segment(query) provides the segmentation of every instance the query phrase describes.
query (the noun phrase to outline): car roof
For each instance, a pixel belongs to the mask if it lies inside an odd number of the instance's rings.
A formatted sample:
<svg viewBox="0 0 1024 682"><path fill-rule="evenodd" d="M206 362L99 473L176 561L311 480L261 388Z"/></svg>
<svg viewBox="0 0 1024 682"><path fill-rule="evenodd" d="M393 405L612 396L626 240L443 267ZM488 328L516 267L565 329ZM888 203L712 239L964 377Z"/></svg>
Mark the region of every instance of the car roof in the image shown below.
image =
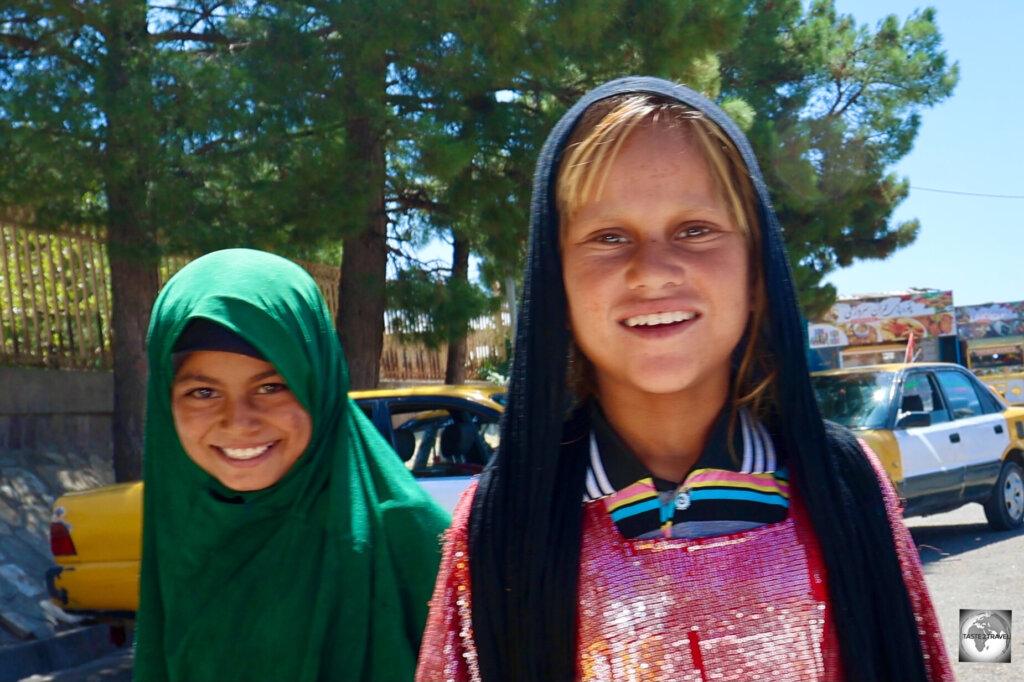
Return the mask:
<svg viewBox="0 0 1024 682"><path fill-rule="evenodd" d="M894 373L912 369L933 369L956 368L966 372L967 370L960 365L954 363L938 362L919 362L915 363L892 363L860 366L847 368L824 370L813 372L811 376L822 376L852 374L868 372L890 372Z"/></svg>
<svg viewBox="0 0 1024 682"><path fill-rule="evenodd" d="M350 397L355 400L366 400L412 396L427 397L457 398L484 404L495 409L504 411L502 405L494 400L493 396L497 394L507 392L507 387L490 384L462 384L458 385L442 384L433 384L407 387L393 388L383 388L353 391L349 393Z"/></svg>

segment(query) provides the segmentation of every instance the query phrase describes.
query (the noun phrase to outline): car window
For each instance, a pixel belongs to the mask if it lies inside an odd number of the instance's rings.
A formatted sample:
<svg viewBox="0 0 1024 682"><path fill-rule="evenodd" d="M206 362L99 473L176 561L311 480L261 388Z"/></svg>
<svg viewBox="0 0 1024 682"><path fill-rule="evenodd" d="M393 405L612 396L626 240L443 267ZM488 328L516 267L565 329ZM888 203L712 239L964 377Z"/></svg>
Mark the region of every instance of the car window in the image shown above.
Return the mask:
<svg viewBox="0 0 1024 682"><path fill-rule="evenodd" d="M812 376L812 382L822 413L825 418L850 428L859 429L877 429L886 428L890 411L890 397L894 374L886 371L866 371L838 374L821 374Z"/></svg>
<svg viewBox="0 0 1024 682"><path fill-rule="evenodd" d="M993 387L987 385L982 388L987 390L979 389L979 395L982 401L983 407L986 407L986 413L1000 413L1006 410L1006 405L1003 403Z"/></svg>
<svg viewBox="0 0 1024 682"><path fill-rule="evenodd" d="M970 378L958 372L950 371L936 372L937 378L948 403L951 414L954 419L968 418L986 413Z"/></svg>
<svg viewBox="0 0 1024 682"><path fill-rule="evenodd" d="M974 386L977 393L983 410L986 414L999 413L1003 412L1006 408L1005 404L996 396L994 388L990 385L982 382L973 377L969 377Z"/></svg>
<svg viewBox="0 0 1024 682"><path fill-rule="evenodd" d="M903 383L900 398L898 403L897 424L901 418L912 413L929 413L931 420L931 424L946 422L950 419L948 411L942 403L941 396L930 373L914 372L907 375Z"/></svg>
<svg viewBox="0 0 1024 682"><path fill-rule="evenodd" d="M416 477L467 475L479 473L489 460L498 444L500 434L497 418L448 405L433 405L401 403L391 403L390 408L396 451Z"/></svg>

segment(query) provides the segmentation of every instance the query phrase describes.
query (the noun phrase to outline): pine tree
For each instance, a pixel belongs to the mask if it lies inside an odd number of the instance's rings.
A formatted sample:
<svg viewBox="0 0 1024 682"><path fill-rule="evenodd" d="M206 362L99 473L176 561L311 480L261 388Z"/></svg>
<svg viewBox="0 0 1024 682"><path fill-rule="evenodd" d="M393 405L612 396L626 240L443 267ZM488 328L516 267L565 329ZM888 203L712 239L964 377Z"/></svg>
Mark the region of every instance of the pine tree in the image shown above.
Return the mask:
<svg viewBox="0 0 1024 682"><path fill-rule="evenodd" d="M921 227L916 219L892 224L892 211L907 195L909 181L892 173L891 167L910 151L920 123L920 111L949 96L958 79L958 66L947 63L933 9L922 9L901 22L891 14L873 30L857 24L853 17L838 15L831 0L815 0L805 12L800 1L755 0L740 48L723 55L723 91L747 101L756 113L749 136L763 167L794 267L796 284L806 313L812 317L833 303L835 288L821 281L829 272L864 258L883 258L914 241Z"/></svg>

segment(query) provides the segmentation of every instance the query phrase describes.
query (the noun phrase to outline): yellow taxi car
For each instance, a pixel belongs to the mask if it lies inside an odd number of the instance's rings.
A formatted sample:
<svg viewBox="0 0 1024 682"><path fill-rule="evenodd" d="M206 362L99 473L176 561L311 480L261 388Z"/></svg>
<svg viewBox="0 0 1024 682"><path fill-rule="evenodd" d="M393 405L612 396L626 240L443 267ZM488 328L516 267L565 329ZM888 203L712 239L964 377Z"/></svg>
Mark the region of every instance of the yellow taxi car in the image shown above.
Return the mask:
<svg viewBox="0 0 1024 682"><path fill-rule="evenodd" d="M1024 520L1024 407L1009 406L988 386L960 365L941 363L917 363L868 366L812 373L812 381L824 417L851 429L875 451L905 503L905 516L924 515L946 511L974 502L982 504L990 527L1000 530L1019 528Z"/></svg>
<svg viewBox="0 0 1024 682"><path fill-rule="evenodd" d="M409 388L356 391L349 394L392 446L424 488L450 512L475 473L480 472L497 447L500 435L499 424L506 388L492 385L434 385ZM143 482L132 482L65 494L54 502L50 536L55 563L47 572L47 583L52 600L69 612L96 614L115 620L132 617L138 605L138 582L141 545Z"/></svg>
<svg viewBox="0 0 1024 682"><path fill-rule="evenodd" d="M1012 405L1020 405L1024 406L1024 372L1007 373L982 375L981 374L980 378L998 392L1004 399L1008 403Z"/></svg>

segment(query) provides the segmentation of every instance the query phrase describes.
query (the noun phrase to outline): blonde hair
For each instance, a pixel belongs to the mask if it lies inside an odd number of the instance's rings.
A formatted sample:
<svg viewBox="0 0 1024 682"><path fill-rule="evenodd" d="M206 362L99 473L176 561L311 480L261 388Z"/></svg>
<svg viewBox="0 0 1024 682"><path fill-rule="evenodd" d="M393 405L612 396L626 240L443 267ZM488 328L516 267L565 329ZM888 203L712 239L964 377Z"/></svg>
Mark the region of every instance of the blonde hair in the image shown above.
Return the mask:
<svg viewBox="0 0 1024 682"><path fill-rule="evenodd" d="M570 138L558 170L555 194L561 233L568 221L584 203L600 195L612 166L627 139L638 127L647 126L677 133L695 142L710 170L713 186L725 202L731 217L746 240L752 296L752 309L746 333L740 344L743 349L732 390L734 406L747 405L759 416L763 416L775 376L775 370L762 335L767 328L767 300L761 264L761 234L758 222L756 196L744 161L731 139L699 111L678 102L649 95L631 94L598 101L584 113ZM570 359L571 380L581 398L594 392L593 369L573 341Z"/></svg>

